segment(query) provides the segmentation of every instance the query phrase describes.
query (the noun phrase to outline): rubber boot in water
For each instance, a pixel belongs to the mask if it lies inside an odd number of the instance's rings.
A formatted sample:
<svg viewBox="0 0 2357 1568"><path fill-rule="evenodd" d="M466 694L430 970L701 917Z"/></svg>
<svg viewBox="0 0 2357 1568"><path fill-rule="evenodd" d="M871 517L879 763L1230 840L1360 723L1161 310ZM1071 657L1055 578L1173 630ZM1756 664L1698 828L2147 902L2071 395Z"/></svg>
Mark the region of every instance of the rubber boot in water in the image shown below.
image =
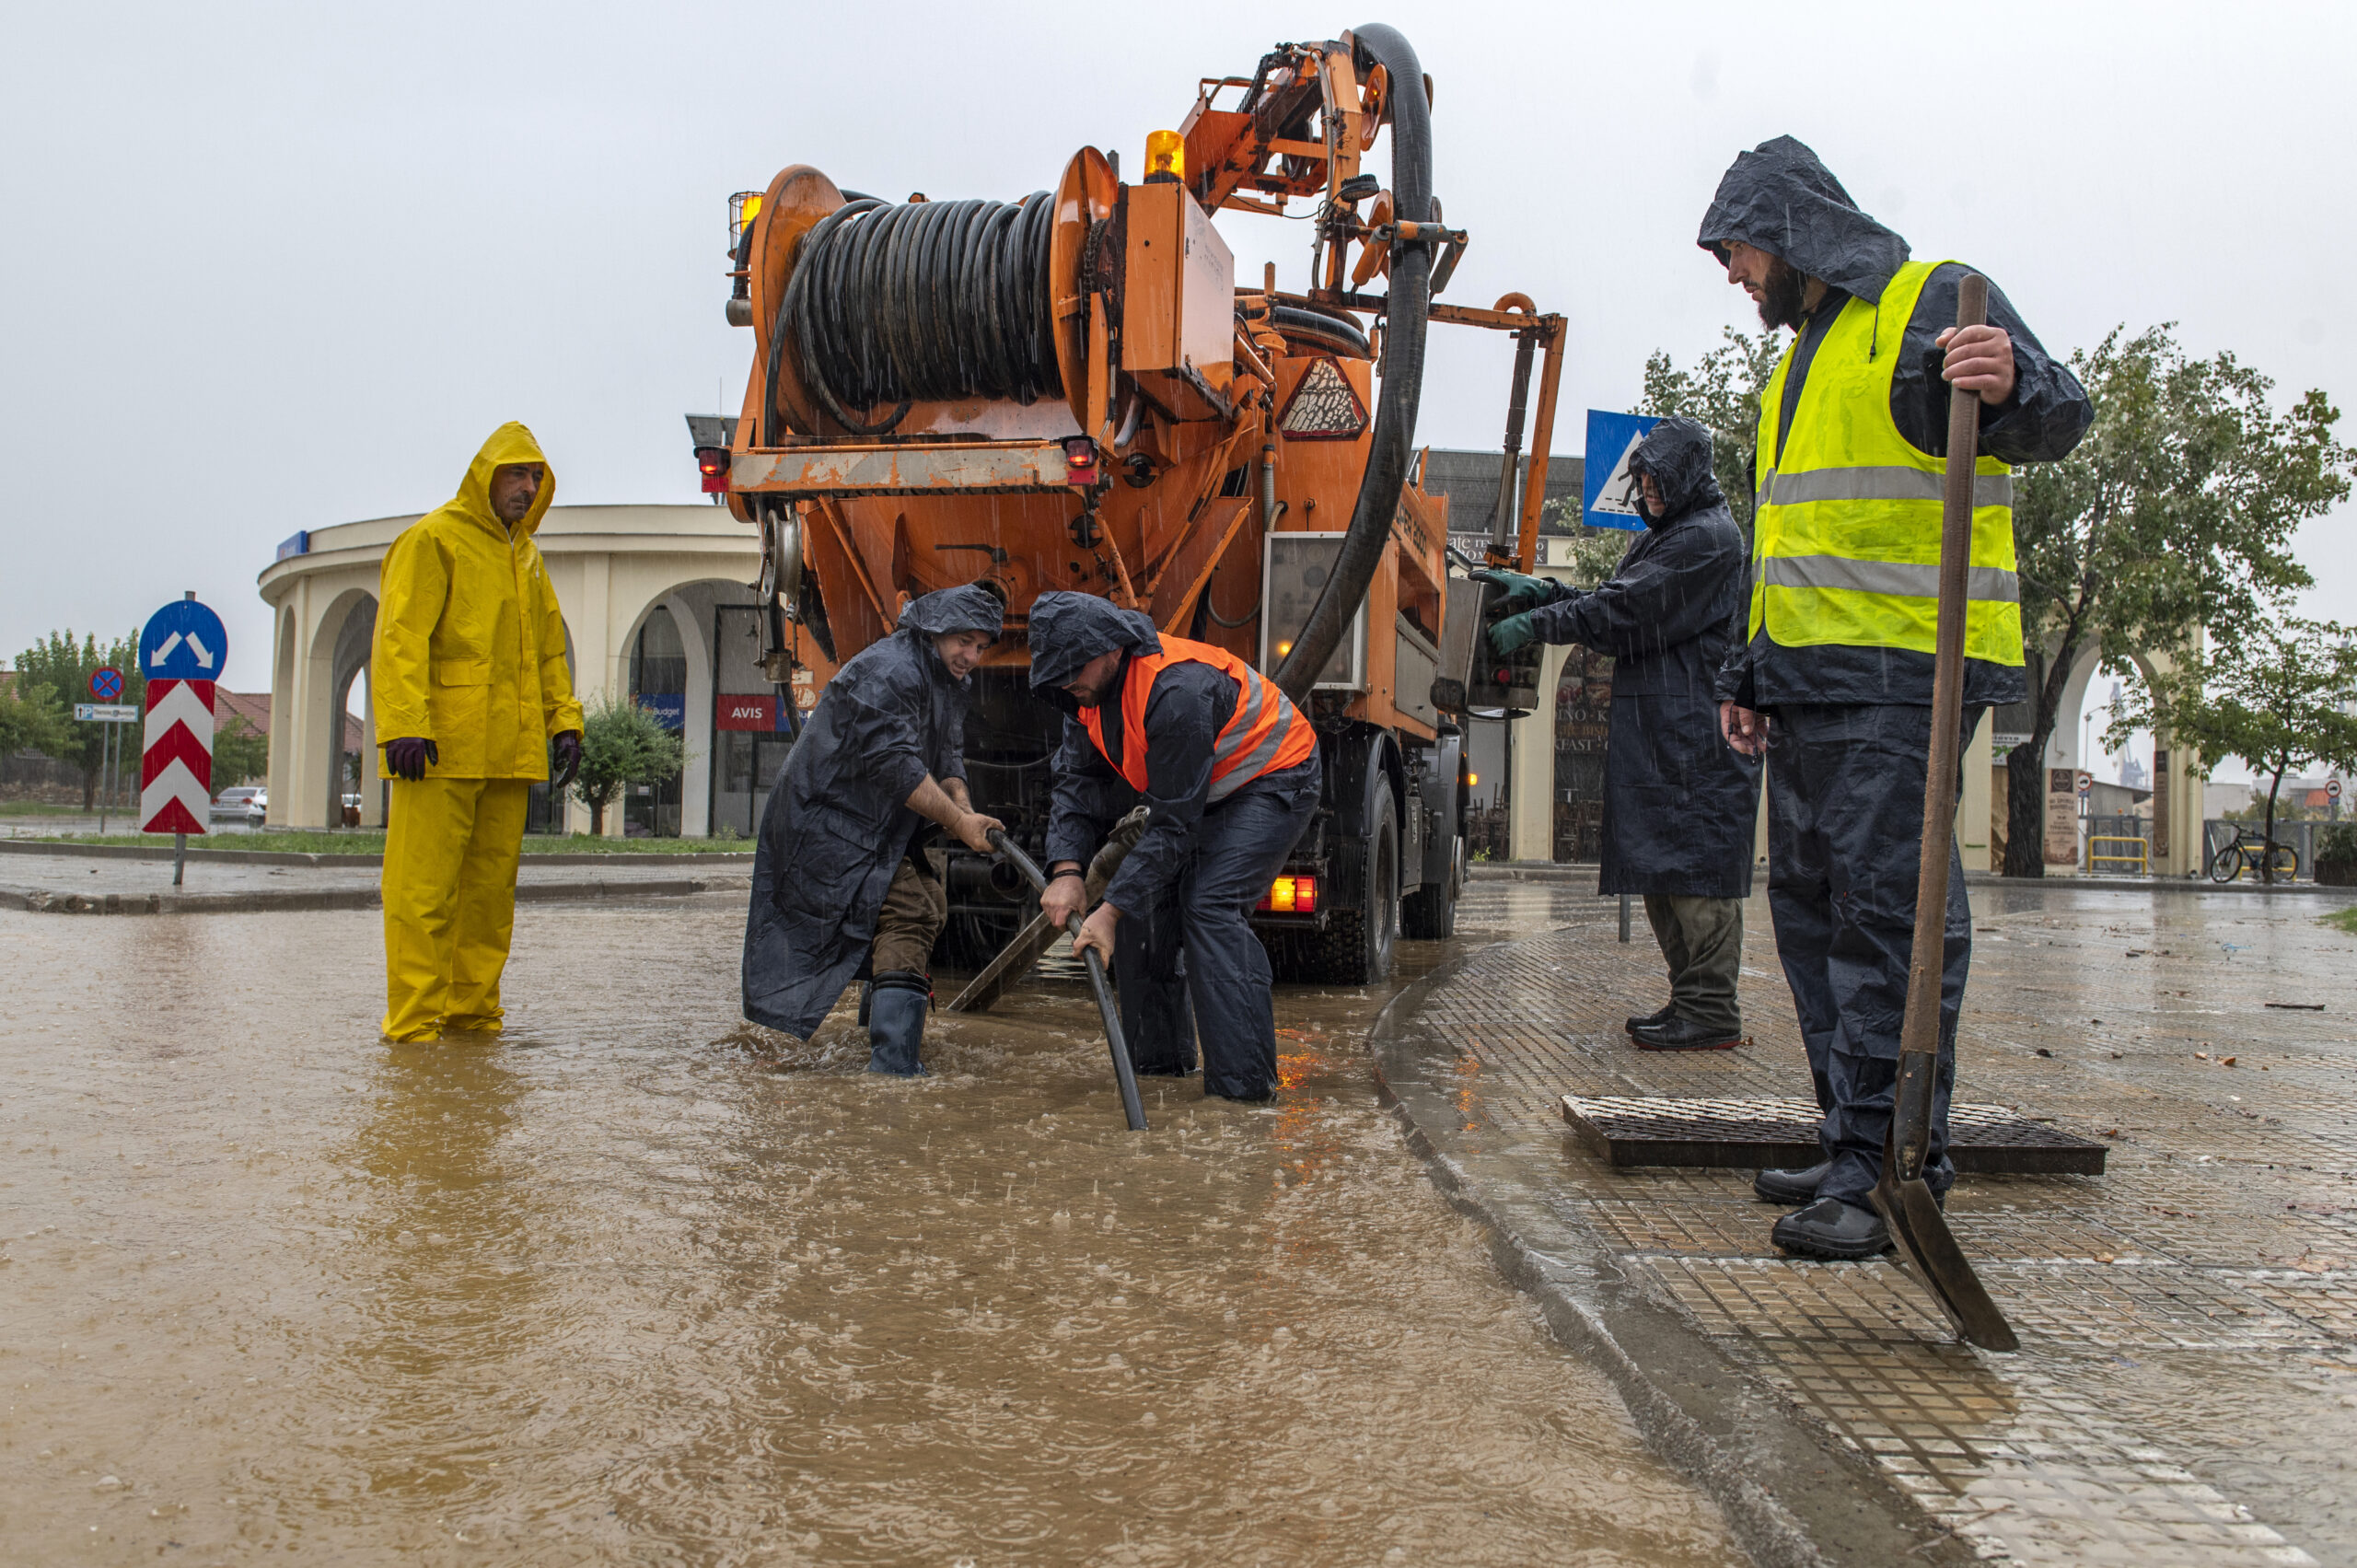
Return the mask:
<svg viewBox="0 0 2357 1568"><path fill-rule="evenodd" d="M930 977L919 971L883 971L875 977L869 1010L870 1060L867 1072L901 1075L916 1075L925 1073L919 1055L931 993Z"/></svg>

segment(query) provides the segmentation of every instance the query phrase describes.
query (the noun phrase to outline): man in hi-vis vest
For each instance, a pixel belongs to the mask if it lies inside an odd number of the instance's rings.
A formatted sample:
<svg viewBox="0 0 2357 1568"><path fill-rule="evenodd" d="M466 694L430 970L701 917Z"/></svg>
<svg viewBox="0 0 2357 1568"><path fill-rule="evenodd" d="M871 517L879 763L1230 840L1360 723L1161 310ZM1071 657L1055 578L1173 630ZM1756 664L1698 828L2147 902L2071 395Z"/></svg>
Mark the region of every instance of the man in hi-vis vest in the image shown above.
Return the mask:
<svg viewBox="0 0 2357 1568"><path fill-rule="evenodd" d="M1321 764L1311 724L1271 682L1225 649L1159 633L1148 617L1088 595L1051 591L1034 601L1028 621L1032 691L1066 713L1048 836L1050 884L1040 905L1060 928L1085 912L1083 865L1134 801L1149 807L1144 832L1074 936L1074 947L1095 947L1112 962L1134 1067L1142 1074L1184 1075L1194 1071L1200 1037L1205 1094L1254 1102L1272 1098L1278 1083L1270 963L1248 917L1306 828L1319 803Z"/></svg>
<svg viewBox="0 0 2357 1568"><path fill-rule="evenodd" d="M1911 946L1929 740L1949 389L1960 386L1981 396L1966 635L1963 732L1968 738L1987 708L2026 697L2012 518L2013 466L2063 458L2087 430L2093 405L2072 373L2050 358L1993 285L1985 327L1955 328L1961 264L1910 261L1907 242L1861 212L1808 146L1782 136L1736 158L1706 213L1698 239L1758 305L1763 324L1796 332L1763 395L1754 462L1752 575L1747 644L1731 656L1718 680L1723 733L1738 750L1767 755L1772 919L1822 1109L1822 1161L1808 1169L1759 1172L1755 1188L1766 1200L1805 1205L1777 1222L1771 1238L1783 1250L1827 1258L1867 1258L1891 1244L1871 1203L1892 1109ZM1955 1179L1945 1151L1955 1033L1968 964L1970 922L1959 857L1952 842L1941 1006L1941 1063L1925 1178L1938 1194Z"/></svg>

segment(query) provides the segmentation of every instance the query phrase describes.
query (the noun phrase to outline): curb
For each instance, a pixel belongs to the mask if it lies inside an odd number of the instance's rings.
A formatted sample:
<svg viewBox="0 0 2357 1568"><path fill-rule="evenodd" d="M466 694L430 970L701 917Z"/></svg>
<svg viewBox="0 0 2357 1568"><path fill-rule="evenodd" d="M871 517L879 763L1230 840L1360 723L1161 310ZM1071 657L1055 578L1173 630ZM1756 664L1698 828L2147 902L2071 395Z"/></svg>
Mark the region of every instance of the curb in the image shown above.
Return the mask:
<svg viewBox="0 0 2357 1568"><path fill-rule="evenodd" d="M1648 1295L1621 1272L1598 1234L1565 1202L1562 1184L1534 1180L1527 1162L1466 1125L1454 1103L1453 1051L1418 1029L1423 999L1481 955L1478 952L1453 960L1411 985L1386 1005L1368 1031L1377 1093L1449 1204L1484 1227L1494 1263L1510 1282L1534 1297L1554 1338L1606 1373L1649 1446L1717 1503L1745 1551L1767 1568L1810 1568L1910 1562L1959 1565L1974 1560L1970 1548L1933 1520L1864 1458L1724 1353L1675 1308Z"/></svg>
<svg viewBox="0 0 2357 1568"><path fill-rule="evenodd" d="M755 853L749 852L686 852L675 854L574 853L527 854L523 858L527 865L626 866L751 865ZM190 864L256 865L313 868L378 866L383 854L199 849L188 850ZM0 840L0 854L13 854L138 861L170 861L176 853L168 842L156 846L97 845L40 841Z"/></svg>
<svg viewBox="0 0 2357 1568"><path fill-rule="evenodd" d="M0 887L0 907L18 906L34 912L71 914L191 914L369 909L381 906L380 890L376 888L220 893L85 894ZM724 877L518 884L515 893L517 903L533 903L682 896L749 889L750 877Z"/></svg>
<svg viewBox="0 0 2357 1568"><path fill-rule="evenodd" d="M2357 895L2357 889L2322 885L2311 882L2266 887L2254 883L2212 883L2204 879L2093 877L2012 877L1996 873L1967 871L1967 885L2064 892L2107 892L2241 895L2253 897ZM1542 883L1595 882L1598 869L1593 863L1484 862L1469 867L1469 880ZM1756 869L1756 877L1764 880L1764 869ZM1593 894L1599 899L1614 898L1612 894Z"/></svg>

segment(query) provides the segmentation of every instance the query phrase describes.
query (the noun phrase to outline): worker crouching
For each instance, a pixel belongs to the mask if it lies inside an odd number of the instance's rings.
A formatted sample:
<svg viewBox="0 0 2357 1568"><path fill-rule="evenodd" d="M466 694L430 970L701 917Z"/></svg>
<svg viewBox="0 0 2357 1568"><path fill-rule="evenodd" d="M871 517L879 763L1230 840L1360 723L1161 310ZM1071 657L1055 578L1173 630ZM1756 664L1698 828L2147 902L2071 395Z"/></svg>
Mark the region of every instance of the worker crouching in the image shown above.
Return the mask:
<svg viewBox="0 0 2357 1568"><path fill-rule="evenodd" d="M549 778L552 745L557 757L556 787L568 785L579 765L583 714L569 683L563 618L533 537L553 497L553 479L532 433L513 422L495 432L476 455L455 498L405 528L386 552L370 665L376 733L384 739L379 776L391 782L382 889L389 1000L381 1031L393 1040L428 1041L446 1032L496 1032L503 1025L500 986L511 940L520 846L531 784Z"/></svg>
<svg viewBox="0 0 2357 1568"><path fill-rule="evenodd" d="M921 1046L931 993L929 957L948 913L945 890L922 851L935 824L977 852L989 853L988 832L1004 825L971 809L961 748L972 672L1003 629L1003 602L984 587L969 586L926 594L905 608L893 635L858 653L830 681L770 796L760 834L742 964L743 1014L753 1022L806 1040L864 967L874 978L867 1011L871 1072L905 1075L922 1074Z"/></svg>
<svg viewBox="0 0 2357 1568"><path fill-rule="evenodd" d="M1149 617L1090 596L1055 591L1039 596L1029 616L1032 691L1066 712L1048 841L1050 883L1040 905L1060 928L1086 912L1074 943L1106 954L1114 970L1133 1063L1141 1074L1182 1075L1195 1071L1199 1040L1205 1093L1249 1102L1269 1099L1278 1087L1271 966L1248 916L1307 827L1319 803L1321 767L1311 724L1272 683L1225 649L1158 633ZM1082 867L1117 819L1141 798L1149 809L1143 831L1093 912L1086 912Z"/></svg>
<svg viewBox="0 0 2357 1568"><path fill-rule="evenodd" d="M1719 738L1715 693L1717 672L1740 632L1746 545L1713 476L1711 434L1693 420L1674 416L1656 423L1629 459L1646 527L1608 581L1591 591L1504 571L1475 574L1507 589L1509 608L1527 607L1492 628L1491 640L1503 653L1529 641L1582 645L1614 657L1599 893L1640 895L1669 970L1671 1002L1650 1016L1629 1018L1628 1030L1641 1050L1680 1051L1731 1049L1744 1035L1736 992L1743 947L1742 900L1750 892L1760 769L1757 759L1729 749Z"/></svg>

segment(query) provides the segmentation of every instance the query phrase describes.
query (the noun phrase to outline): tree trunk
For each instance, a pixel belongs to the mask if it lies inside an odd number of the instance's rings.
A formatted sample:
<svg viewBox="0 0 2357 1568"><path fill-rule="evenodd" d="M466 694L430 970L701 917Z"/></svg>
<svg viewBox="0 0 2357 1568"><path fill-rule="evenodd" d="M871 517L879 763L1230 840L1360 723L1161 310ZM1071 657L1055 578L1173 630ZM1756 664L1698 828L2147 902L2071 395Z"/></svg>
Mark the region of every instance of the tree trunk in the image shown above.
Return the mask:
<svg viewBox="0 0 2357 1568"><path fill-rule="evenodd" d="M2273 830L2275 823L2278 796L2285 768L2279 768L2274 773L2264 819L2261 877L2263 885L2271 886L2273 881Z"/></svg>
<svg viewBox="0 0 2357 1568"><path fill-rule="evenodd" d="M603 820L606 809L606 802L602 797L588 801L592 814L592 837L603 838Z"/></svg>
<svg viewBox="0 0 2357 1568"><path fill-rule="evenodd" d="M2008 877L2044 877L2045 802L2046 798L2045 754L2056 725L2061 694L2074 662L2079 636L2074 626L2066 635L2052 660L2041 660L2040 679L2033 694L2034 722L2029 739L2008 754L2007 837L2003 872Z"/></svg>
<svg viewBox="0 0 2357 1568"><path fill-rule="evenodd" d="M86 815L96 810L96 797L99 770L85 764L82 768L83 795L82 810Z"/></svg>

